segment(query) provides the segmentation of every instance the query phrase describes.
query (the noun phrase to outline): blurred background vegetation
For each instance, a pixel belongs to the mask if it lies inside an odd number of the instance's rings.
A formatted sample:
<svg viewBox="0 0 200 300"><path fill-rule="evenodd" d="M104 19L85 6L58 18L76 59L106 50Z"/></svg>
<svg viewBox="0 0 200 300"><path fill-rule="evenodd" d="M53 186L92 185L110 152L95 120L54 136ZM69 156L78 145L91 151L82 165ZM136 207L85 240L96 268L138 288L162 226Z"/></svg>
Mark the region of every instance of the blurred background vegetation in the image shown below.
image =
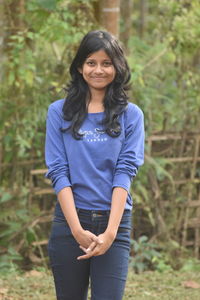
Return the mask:
<svg viewBox="0 0 200 300"><path fill-rule="evenodd" d="M30 268L34 265L47 266L46 246L55 199L49 184L44 178L44 152L45 124L47 108L50 103L65 96L64 89L69 79L69 66L80 40L88 31L96 29L106 29L117 35L123 43L132 74L132 88L129 99L141 107L145 115L146 139L146 161L132 187L134 202L134 225L131 264L136 272L156 268L162 270L172 268L178 269L184 266L186 259L200 256L200 139L200 2L196 0L101 0L0 0L0 59L1 63L0 78L0 254L0 269Z"/></svg>

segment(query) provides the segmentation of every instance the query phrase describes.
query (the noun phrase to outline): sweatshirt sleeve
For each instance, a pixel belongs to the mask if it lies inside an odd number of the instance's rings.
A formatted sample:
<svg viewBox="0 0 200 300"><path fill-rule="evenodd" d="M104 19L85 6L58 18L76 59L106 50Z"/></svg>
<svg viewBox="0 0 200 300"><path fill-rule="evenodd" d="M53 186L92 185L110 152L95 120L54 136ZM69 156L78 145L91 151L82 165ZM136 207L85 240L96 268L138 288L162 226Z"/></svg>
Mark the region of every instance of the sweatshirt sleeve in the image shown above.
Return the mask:
<svg viewBox="0 0 200 300"><path fill-rule="evenodd" d="M52 181L52 185L56 193L56 194L65 187L71 186L69 172L69 166L67 157L64 145L62 132L60 130L62 122L61 114L54 108L52 104L49 107L47 115L46 128L45 154L45 158L46 164L48 168L48 172L44 175Z"/></svg>
<svg viewBox="0 0 200 300"><path fill-rule="evenodd" d="M117 163L114 175L113 186L111 187L121 187L129 191L132 179L136 176L139 166L143 165L144 159L144 121L143 112L136 105L132 106L132 104L130 109L128 109L126 118L125 123L125 138Z"/></svg>

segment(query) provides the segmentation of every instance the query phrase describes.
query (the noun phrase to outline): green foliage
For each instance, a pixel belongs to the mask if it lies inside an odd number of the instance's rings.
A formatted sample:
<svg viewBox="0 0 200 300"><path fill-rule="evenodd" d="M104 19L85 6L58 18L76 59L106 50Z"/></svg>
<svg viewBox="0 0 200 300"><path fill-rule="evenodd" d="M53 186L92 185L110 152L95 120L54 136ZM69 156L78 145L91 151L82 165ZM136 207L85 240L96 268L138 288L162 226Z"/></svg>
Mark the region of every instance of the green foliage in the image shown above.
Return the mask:
<svg viewBox="0 0 200 300"><path fill-rule="evenodd" d="M155 259L155 258L160 257L160 253L156 250L157 246L147 240L149 239L145 236L141 236L138 240L139 241L133 240L131 240L131 244L133 253L133 257L131 257L131 260L130 265L136 273L140 273L146 270L152 269L154 265Z"/></svg>
<svg viewBox="0 0 200 300"><path fill-rule="evenodd" d="M76 46L83 34L92 28L94 19L91 12L91 3L82 1L78 2L74 1L69 2L63 1L50 0L40 1L33 0L26 3L26 13L24 17L24 22L26 22L26 28L18 31L14 34L10 36L7 45L9 48L9 59L4 67L5 74L9 74L1 84L2 95L1 98L1 119L0 123L2 142L4 146L5 158L6 163L19 158L33 158L41 157L42 152L37 153L38 149L44 139L44 127L47 107L51 101L59 97L63 97L62 89L69 78L68 71L68 67L74 52ZM73 17L76 10L76 18Z"/></svg>
<svg viewBox="0 0 200 300"><path fill-rule="evenodd" d="M15 272L19 270L19 267L17 263L18 262L23 260L23 257L14 249L15 248L9 247L6 254L1 255L0 265L1 273L7 274L5 273Z"/></svg>
<svg viewBox="0 0 200 300"><path fill-rule="evenodd" d="M172 271L172 267L167 263L166 263L165 259L162 258L162 255L161 258L157 257L155 257L153 258L153 262L155 266L155 270L157 270L157 271L162 273L168 271Z"/></svg>
<svg viewBox="0 0 200 300"><path fill-rule="evenodd" d="M200 261L194 258L190 258L186 260L183 265L181 269L179 270L182 272L200 272Z"/></svg>
<svg viewBox="0 0 200 300"><path fill-rule="evenodd" d="M164 1L151 1L150 10L154 11L154 19L151 19L152 15L146 17L150 29L146 34L145 39L141 39L136 35L133 34L129 41L130 53L129 61L132 70L133 90L132 98L142 107L145 113L147 134L160 131L169 131L173 128L174 131L190 130L198 123L200 108L200 87L199 64L200 32L199 27L200 17L199 13L200 9L200 5L199 1L171 1Z"/></svg>
<svg viewBox="0 0 200 300"><path fill-rule="evenodd" d="M131 67L132 77L132 84L131 99L143 109L145 116L145 125L147 138L155 133L163 135L167 132L182 132L199 131L200 125L199 121L200 109L200 72L199 66L200 32L199 28L200 18L200 1L172 1L154 0L148 2L148 13L144 16L146 29L142 37L139 33L140 23L140 0L134 2L135 9L133 17L134 28L129 43L129 55L128 60ZM155 235L158 242L164 241L166 246L167 241L174 240L180 242L182 221L185 214L184 210L188 194L188 186L175 186L175 180L184 175L185 171L184 167L190 168L189 164L181 168L170 162L158 148L155 157L151 157L151 151L146 143L146 151L145 164L140 170L132 186L135 203L134 219L136 226L136 238L144 234L148 236ZM178 147L173 146L173 141L167 145L174 151L174 157L178 152ZM194 199L198 198L198 194L193 188ZM159 259L160 268L164 267Z"/></svg>

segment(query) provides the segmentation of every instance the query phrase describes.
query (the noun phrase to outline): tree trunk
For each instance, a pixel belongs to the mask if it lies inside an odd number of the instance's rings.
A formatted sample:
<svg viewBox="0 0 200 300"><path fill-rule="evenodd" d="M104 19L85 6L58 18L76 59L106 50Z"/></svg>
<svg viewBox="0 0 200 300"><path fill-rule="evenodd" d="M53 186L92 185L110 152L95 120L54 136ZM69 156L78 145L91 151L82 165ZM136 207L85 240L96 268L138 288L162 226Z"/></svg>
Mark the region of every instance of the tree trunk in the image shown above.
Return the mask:
<svg viewBox="0 0 200 300"><path fill-rule="evenodd" d="M11 62L13 61L13 40L10 38L15 35L18 35L18 33L22 33L23 34L26 28L26 25L24 20L25 12L25 0L10 0L12 1L3 0L3 7L5 18L5 23L3 51L6 61ZM18 74L18 69L20 65L20 63L16 64L17 65L12 66L8 63L4 71L5 75L3 76L8 77L10 73L14 74L15 79L14 81L13 92L14 94L18 93L19 85L20 87L20 82ZM19 53L19 61L23 56L22 51L20 55ZM17 86L15 83L18 83L18 88Z"/></svg>
<svg viewBox="0 0 200 300"><path fill-rule="evenodd" d="M148 0L140 0L140 22L139 33L141 38L143 37L145 30L147 26L147 22L148 6Z"/></svg>
<svg viewBox="0 0 200 300"><path fill-rule="evenodd" d="M0 82L1 82L4 76L4 70L3 66L6 59L6 55L4 51L5 39L5 35L6 21L4 9L4 5L3 0L0 0L0 66L1 64L0 73Z"/></svg>
<svg viewBox="0 0 200 300"><path fill-rule="evenodd" d="M108 31L114 35L117 36L119 35L119 24L120 6L120 0L102 0L101 5L101 25Z"/></svg>
<svg viewBox="0 0 200 300"><path fill-rule="evenodd" d="M10 36L19 33L17 32L22 32L25 28L24 18L25 12L25 4L24 0L17 0L7 1L5 0L1 2L3 2L3 6L5 15L6 23L6 35L8 39L8 41Z"/></svg>
<svg viewBox="0 0 200 300"><path fill-rule="evenodd" d="M133 12L133 0L125 0L120 2L120 11L122 23L122 26L120 34L120 39L123 43L127 51L128 47L128 42L131 35L132 23L131 17Z"/></svg>

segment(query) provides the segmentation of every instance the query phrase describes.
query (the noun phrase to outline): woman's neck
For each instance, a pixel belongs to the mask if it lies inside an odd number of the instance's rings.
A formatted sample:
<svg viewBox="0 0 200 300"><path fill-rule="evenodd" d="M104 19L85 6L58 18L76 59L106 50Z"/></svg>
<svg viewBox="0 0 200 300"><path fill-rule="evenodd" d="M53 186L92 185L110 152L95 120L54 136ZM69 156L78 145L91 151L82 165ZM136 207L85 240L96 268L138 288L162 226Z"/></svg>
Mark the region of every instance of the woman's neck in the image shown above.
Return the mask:
<svg viewBox="0 0 200 300"><path fill-rule="evenodd" d="M87 111L89 112L87 113L95 113L102 112L104 111L104 107L103 102L94 101L90 101L88 105Z"/></svg>
<svg viewBox="0 0 200 300"><path fill-rule="evenodd" d="M104 111L104 107L103 102L105 94L104 92L100 91L96 91L90 94L91 98L88 105L88 113L96 113Z"/></svg>

